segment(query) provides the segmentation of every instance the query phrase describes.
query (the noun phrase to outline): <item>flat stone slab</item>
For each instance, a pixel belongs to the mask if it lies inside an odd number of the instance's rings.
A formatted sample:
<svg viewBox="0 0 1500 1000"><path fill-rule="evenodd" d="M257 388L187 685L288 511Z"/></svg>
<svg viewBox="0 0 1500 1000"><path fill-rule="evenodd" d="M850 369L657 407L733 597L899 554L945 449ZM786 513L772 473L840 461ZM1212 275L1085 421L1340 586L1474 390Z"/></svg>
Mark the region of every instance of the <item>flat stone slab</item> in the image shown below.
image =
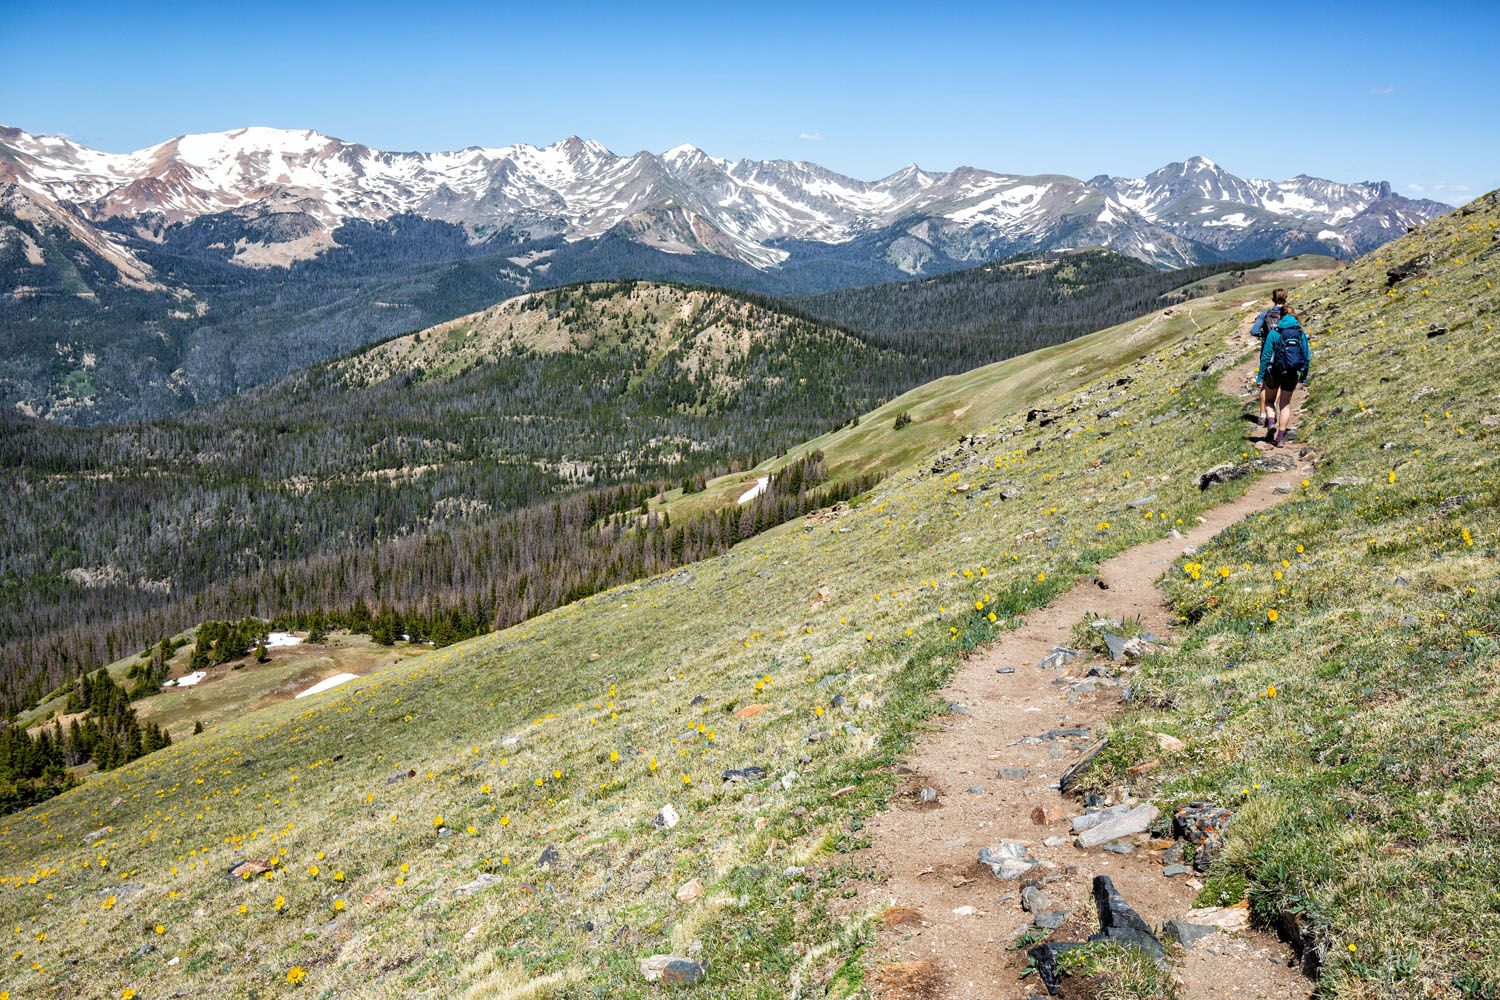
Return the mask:
<svg viewBox="0 0 1500 1000"><path fill-rule="evenodd" d="M1082 848L1090 848L1146 831L1159 815L1159 810L1152 804L1143 804L1113 818L1083 831L1075 840L1075 845Z"/></svg>

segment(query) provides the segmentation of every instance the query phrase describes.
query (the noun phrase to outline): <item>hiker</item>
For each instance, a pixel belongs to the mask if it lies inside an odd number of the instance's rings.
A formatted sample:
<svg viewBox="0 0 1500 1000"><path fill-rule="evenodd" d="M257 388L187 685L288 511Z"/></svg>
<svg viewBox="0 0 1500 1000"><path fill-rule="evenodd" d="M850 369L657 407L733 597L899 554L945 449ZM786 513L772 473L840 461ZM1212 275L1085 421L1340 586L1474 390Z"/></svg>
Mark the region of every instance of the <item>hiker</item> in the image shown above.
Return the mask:
<svg viewBox="0 0 1500 1000"><path fill-rule="evenodd" d="M1269 406L1265 419L1268 440L1279 446L1283 444L1290 427L1293 394L1299 382L1305 384L1309 377L1311 354L1308 339L1297 317L1290 308L1282 305L1280 318L1267 332L1262 349L1256 385L1262 389Z"/></svg>
<svg viewBox="0 0 1500 1000"><path fill-rule="evenodd" d="M1271 292L1272 305L1258 314L1251 327L1251 334L1263 348L1265 338L1271 329L1279 322L1288 299L1288 291L1284 288L1276 288ZM1262 386L1259 393L1259 420L1267 426L1271 425L1266 422L1274 418L1273 404L1275 396Z"/></svg>

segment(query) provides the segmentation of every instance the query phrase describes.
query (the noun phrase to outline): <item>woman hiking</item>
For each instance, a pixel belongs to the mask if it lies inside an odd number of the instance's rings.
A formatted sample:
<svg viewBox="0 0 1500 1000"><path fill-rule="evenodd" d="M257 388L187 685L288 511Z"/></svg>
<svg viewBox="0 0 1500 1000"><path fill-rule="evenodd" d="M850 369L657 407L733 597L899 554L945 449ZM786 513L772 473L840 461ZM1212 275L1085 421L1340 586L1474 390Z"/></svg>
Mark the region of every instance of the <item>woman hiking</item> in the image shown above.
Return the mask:
<svg viewBox="0 0 1500 1000"><path fill-rule="evenodd" d="M1265 416L1267 439L1277 446L1282 445L1290 428L1292 400L1297 384L1306 383L1309 377L1311 354L1308 339L1292 309L1282 306L1280 319L1268 330L1262 347L1259 367L1256 381L1270 407Z"/></svg>
<svg viewBox="0 0 1500 1000"><path fill-rule="evenodd" d="M1276 288L1271 292L1272 305L1258 314L1251 327L1251 335L1263 348L1265 339L1269 332L1279 321L1288 300L1288 291L1284 288ZM1259 418L1263 425L1270 427L1274 421L1274 406L1275 394L1262 385L1259 392Z"/></svg>

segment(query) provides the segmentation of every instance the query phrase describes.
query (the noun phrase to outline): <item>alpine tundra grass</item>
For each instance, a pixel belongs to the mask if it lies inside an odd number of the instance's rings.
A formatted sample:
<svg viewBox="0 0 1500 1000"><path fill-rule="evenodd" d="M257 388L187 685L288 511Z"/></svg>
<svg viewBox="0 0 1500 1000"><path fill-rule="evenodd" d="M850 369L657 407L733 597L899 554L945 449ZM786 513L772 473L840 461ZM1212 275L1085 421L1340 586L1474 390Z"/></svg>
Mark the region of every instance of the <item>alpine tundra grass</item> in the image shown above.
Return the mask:
<svg viewBox="0 0 1500 1000"><path fill-rule="evenodd" d="M932 696L959 658L1126 547L1161 536L1242 490L1245 479L1199 490L1196 475L1217 463L1250 461L1241 408L1215 389L1259 289L1245 288L1124 328L1047 363L1017 358L981 375L998 383L1020 368L1043 391L992 397L987 436L955 449L950 430L851 508L780 526L719 557L575 603L513 628L415 658L317 697L249 712L0 822L0 917L14 940L4 987L17 996L456 996L647 996L656 990L636 968L642 957L671 951L707 964L703 995L749 997L869 995L865 923L837 924L829 907L873 875L852 860L866 818L893 794L893 767L913 734L946 710ZM1149 660L1130 716L1091 781L1119 783L1137 728L1178 733L1189 747L1149 777L1163 802L1220 797L1239 808L1212 886L1245 885L1260 919L1295 916L1322 957L1323 990L1333 997L1492 995L1498 954L1494 761L1497 495L1493 404L1496 208L1492 198L1295 292L1313 334L1315 384L1305 432L1326 461L1284 508L1226 534L1175 570L1172 593L1185 620L1178 648ZM1426 274L1385 289L1386 264L1429 253ZM906 402L914 421L906 435L937 415Z"/></svg>

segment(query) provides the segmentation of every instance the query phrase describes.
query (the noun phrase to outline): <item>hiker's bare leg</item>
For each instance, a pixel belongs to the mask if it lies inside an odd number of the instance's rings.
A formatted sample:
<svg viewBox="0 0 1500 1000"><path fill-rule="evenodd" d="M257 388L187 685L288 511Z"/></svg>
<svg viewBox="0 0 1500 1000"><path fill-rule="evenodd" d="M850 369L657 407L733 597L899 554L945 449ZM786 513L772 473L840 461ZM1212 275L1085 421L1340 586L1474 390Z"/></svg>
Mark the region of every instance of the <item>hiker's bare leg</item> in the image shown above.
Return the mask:
<svg viewBox="0 0 1500 1000"><path fill-rule="evenodd" d="M1295 391L1295 385L1289 388L1283 387L1278 390L1276 403L1278 411L1277 425L1280 433L1284 434L1291 429L1292 409L1292 404Z"/></svg>

